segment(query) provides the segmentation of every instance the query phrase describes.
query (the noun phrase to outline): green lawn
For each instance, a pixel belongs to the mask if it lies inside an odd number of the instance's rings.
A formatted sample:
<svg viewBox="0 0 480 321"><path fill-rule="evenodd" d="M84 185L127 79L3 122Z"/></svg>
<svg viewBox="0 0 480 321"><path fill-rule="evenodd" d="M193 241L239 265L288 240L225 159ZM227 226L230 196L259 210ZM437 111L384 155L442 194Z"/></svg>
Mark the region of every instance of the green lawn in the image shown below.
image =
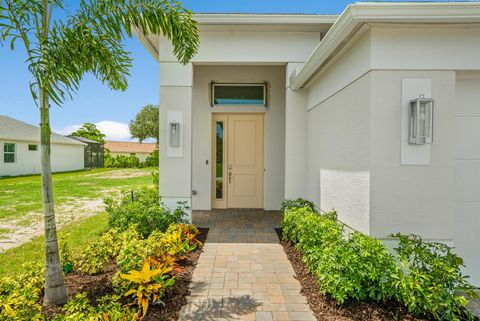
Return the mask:
<svg viewBox="0 0 480 321"><path fill-rule="evenodd" d="M102 198L123 189L128 190L150 185L152 184L152 178L150 173L154 168L136 169L97 169L88 171L84 171L53 174L53 180L55 204L58 206L74 202L79 199ZM34 212L41 213L42 208L40 182L40 176L29 176L9 178L0 178L0 219L8 219L22 218L22 215Z"/></svg>
<svg viewBox="0 0 480 321"><path fill-rule="evenodd" d="M95 241L98 236L107 229L107 213L102 213L91 217L79 220L68 225L59 231L59 240L64 234L68 234L67 243L74 252L78 253L90 243ZM15 248L10 249L0 254L0 276L16 274L22 270L22 264L29 262L34 262L44 264L44 236L37 237L31 241Z"/></svg>

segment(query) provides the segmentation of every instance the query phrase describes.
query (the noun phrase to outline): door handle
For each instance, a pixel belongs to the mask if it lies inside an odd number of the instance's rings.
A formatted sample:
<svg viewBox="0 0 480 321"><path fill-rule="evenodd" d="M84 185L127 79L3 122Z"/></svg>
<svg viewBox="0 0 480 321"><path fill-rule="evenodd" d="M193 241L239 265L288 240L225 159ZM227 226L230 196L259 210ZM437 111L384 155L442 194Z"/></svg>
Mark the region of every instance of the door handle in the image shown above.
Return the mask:
<svg viewBox="0 0 480 321"><path fill-rule="evenodd" d="M230 169L228 172L228 179L229 185L231 182L232 171Z"/></svg>

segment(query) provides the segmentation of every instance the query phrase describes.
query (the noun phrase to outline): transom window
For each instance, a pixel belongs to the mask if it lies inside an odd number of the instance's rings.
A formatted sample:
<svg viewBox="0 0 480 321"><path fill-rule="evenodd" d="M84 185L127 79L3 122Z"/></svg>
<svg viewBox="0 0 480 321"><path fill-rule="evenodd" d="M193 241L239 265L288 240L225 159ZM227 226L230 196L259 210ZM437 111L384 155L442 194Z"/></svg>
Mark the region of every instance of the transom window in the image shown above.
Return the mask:
<svg viewBox="0 0 480 321"><path fill-rule="evenodd" d="M4 163L15 163L15 150L16 145L12 143L4 143Z"/></svg>
<svg viewBox="0 0 480 321"><path fill-rule="evenodd" d="M34 144L29 144L28 146L28 150L31 151L37 151L38 149L38 145Z"/></svg>
<svg viewBox="0 0 480 321"><path fill-rule="evenodd" d="M219 105L260 105L267 106L267 87L265 83L258 84L248 83L250 84L236 83L212 83L212 106Z"/></svg>

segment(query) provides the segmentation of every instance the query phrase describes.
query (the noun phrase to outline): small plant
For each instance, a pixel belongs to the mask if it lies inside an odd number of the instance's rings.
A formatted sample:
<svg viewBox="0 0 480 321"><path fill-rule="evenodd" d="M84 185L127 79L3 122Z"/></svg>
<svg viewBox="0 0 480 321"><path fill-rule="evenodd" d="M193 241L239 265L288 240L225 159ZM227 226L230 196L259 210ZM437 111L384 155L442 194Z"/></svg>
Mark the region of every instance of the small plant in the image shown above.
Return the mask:
<svg viewBox="0 0 480 321"><path fill-rule="evenodd" d="M284 200L281 204L281 211L283 211L283 212L288 209L303 208L307 208L311 210L312 211L316 211L314 203L305 199L301 198L296 198L298 199L290 200Z"/></svg>
<svg viewBox="0 0 480 321"><path fill-rule="evenodd" d="M10 277L3 277L0 281L0 320L11 321L30 320L35 321L39 321L44 319L41 313L42 308L39 303L40 295L43 289L44 268L38 265L26 264L24 267L24 272L14 278Z"/></svg>
<svg viewBox="0 0 480 321"><path fill-rule="evenodd" d="M68 235L69 234L66 234L61 237L60 244L60 255L64 274L67 274L73 271L74 266L73 253L69 246L67 241Z"/></svg>
<svg viewBox="0 0 480 321"><path fill-rule="evenodd" d="M150 261L148 258L144 263L142 269L139 271L131 271L127 274L122 274L121 278L125 279L137 285L137 287L128 291L124 296L133 296L137 298L137 304L142 309L143 317L147 313L150 302L156 303L155 302L159 301L168 287L174 284L175 279L168 274L172 271L172 267L167 264L157 264L153 270L151 268Z"/></svg>
<svg viewBox="0 0 480 321"><path fill-rule="evenodd" d="M453 253L452 248L444 244L436 242L426 242L416 235L404 235L398 233L391 236L400 241L395 251L399 260L401 268L396 276L394 285L397 290L398 299L403 302L410 312L423 315L430 315L439 320L456 320L465 319L472 320L473 316L466 310L467 300L476 296L475 288L467 282L467 277L461 273L461 267L464 266L462 258Z"/></svg>
<svg viewBox="0 0 480 321"><path fill-rule="evenodd" d="M120 202L109 198L105 199L106 209L109 215L109 226L113 228L117 228L121 231L125 230L132 224L137 224L139 233L146 238L155 230L165 231L171 223L182 223L186 208L184 204L180 204L178 208L173 213L167 208L160 203L157 189L143 189L133 193L133 198L131 193L125 192Z"/></svg>

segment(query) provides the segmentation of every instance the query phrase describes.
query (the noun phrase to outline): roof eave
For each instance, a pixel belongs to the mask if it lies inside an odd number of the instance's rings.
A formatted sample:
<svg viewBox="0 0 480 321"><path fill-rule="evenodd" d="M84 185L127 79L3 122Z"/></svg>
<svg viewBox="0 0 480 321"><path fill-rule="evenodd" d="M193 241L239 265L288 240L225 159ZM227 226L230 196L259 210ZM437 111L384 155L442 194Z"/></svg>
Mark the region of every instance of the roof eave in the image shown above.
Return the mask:
<svg viewBox="0 0 480 321"><path fill-rule="evenodd" d="M159 62L159 55L158 44L156 47L155 44L146 36L145 36L143 32L136 28L132 28L132 32L139 40L148 51L155 60L155 61Z"/></svg>
<svg viewBox="0 0 480 321"><path fill-rule="evenodd" d="M301 14L224 14L206 13L204 14L195 14L194 19L200 25L309 25L332 24L337 20L338 15L323 15Z"/></svg>
<svg viewBox="0 0 480 321"><path fill-rule="evenodd" d="M469 3L358 3L349 5L339 17L337 21L332 27L305 63L290 75L290 86L294 91L306 86L309 81L329 59L337 53L339 48L347 42L364 23L413 23L417 22L424 23L463 23L480 22L480 2L471 2Z"/></svg>

